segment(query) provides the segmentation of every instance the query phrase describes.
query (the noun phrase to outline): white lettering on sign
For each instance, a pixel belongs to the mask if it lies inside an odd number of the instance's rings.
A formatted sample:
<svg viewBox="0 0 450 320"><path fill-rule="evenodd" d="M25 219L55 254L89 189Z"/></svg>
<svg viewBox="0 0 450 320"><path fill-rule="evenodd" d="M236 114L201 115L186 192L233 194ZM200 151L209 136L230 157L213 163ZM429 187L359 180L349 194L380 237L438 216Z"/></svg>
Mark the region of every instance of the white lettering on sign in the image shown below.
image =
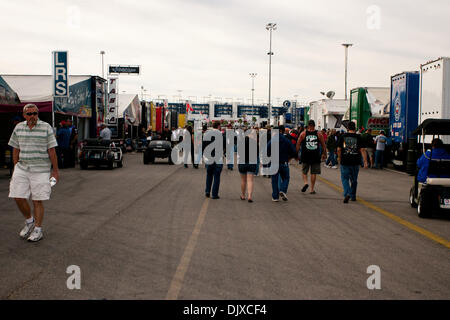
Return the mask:
<svg viewBox="0 0 450 320"><path fill-rule="evenodd" d="M54 92L55 97L67 97L69 92L68 75L68 69L67 52L53 52L53 58Z"/></svg>
<svg viewBox="0 0 450 320"><path fill-rule="evenodd" d="M55 55L55 66L64 66L64 62L60 62L59 59L59 55L57 52Z"/></svg>
<svg viewBox="0 0 450 320"><path fill-rule="evenodd" d="M67 89L64 82L60 82L56 83L56 95L59 96L65 96L67 93Z"/></svg>
<svg viewBox="0 0 450 320"><path fill-rule="evenodd" d="M66 69L63 67L56 67L55 70L55 79L56 81L61 80L59 79L60 77L62 78L60 79L65 81L67 79L66 76ZM58 65L58 61L57 60L56 65Z"/></svg>

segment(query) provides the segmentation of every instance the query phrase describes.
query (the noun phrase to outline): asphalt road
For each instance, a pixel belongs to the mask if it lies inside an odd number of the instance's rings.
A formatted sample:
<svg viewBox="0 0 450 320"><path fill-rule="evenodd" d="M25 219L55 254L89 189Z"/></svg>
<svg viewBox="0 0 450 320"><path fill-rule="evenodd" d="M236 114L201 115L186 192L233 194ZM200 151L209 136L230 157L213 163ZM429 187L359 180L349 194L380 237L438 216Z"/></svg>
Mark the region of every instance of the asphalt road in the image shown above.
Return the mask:
<svg viewBox="0 0 450 320"><path fill-rule="evenodd" d="M450 299L450 218L419 219L407 200L412 179L408 175L382 170L361 170L358 191L359 201L342 204L339 170L323 168L316 189L318 194L301 193L300 169L291 165L291 180L287 202L272 203L270 180L263 177L255 177L254 204L239 200L240 180L237 170L221 172L220 200L207 199L204 195L205 169L170 165L165 161L152 165L142 165L142 154L125 154L124 168L111 170L61 170L61 181L53 190L52 199L45 204L44 239L37 243L28 243L17 236L24 221L13 201L7 198L9 183L5 170L0 171L0 299ZM81 290L68 290L66 283L69 276L65 271L70 264L81 268ZM381 290L367 289L367 268L373 264L381 269Z"/></svg>

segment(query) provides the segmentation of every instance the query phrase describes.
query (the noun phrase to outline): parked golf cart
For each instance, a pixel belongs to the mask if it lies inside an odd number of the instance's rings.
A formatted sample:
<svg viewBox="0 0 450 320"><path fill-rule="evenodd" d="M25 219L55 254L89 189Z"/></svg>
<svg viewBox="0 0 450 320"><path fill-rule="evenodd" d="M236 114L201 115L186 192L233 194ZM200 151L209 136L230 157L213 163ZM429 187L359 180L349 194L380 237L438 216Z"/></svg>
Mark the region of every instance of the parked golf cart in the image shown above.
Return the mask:
<svg viewBox="0 0 450 320"><path fill-rule="evenodd" d="M168 158L168 163L173 164L171 157L172 145L171 141L163 140L161 134L155 134L147 138L148 143L146 147L144 148L143 159L144 164L155 163L155 158Z"/></svg>
<svg viewBox="0 0 450 320"><path fill-rule="evenodd" d="M109 140L93 139L87 139L83 141L79 158L80 168L83 170L87 169L89 165L93 165L98 168L103 165L105 165L110 169L117 167L121 168L123 165L123 156L121 148L113 142Z"/></svg>
<svg viewBox="0 0 450 320"><path fill-rule="evenodd" d="M433 159L433 150L429 143L425 143L425 136L433 135L433 139L445 135L450 135L450 119L426 119L413 133L421 136L421 144L417 144L422 147L421 153L429 160L429 164L426 181L423 183L418 181L419 168L416 168L414 183L410 191L409 201L411 206L417 209L418 217L425 218L431 217L433 213L450 213L450 159ZM444 144L444 148L449 152L450 145ZM426 148L431 149L431 154L426 153Z"/></svg>

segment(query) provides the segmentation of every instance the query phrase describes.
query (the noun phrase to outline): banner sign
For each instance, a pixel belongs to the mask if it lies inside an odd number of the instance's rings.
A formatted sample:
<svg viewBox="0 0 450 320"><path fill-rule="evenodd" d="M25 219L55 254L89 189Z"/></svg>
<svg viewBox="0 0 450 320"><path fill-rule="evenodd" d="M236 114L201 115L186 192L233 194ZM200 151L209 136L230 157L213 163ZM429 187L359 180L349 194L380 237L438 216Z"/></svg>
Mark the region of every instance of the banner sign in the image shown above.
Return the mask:
<svg viewBox="0 0 450 320"><path fill-rule="evenodd" d="M108 69L109 74L119 74L123 73L130 74L135 74L139 75L140 73L140 66L115 66L109 65L109 71Z"/></svg>
<svg viewBox="0 0 450 320"><path fill-rule="evenodd" d="M88 118L92 116L92 100L91 96L92 92L91 85L91 79L88 79L74 84L69 87L69 97L55 97L54 102L54 112Z"/></svg>
<svg viewBox="0 0 450 320"><path fill-rule="evenodd" d="M69 97L68 70L68 55L67 51L53 51L52 54L53 61L52 66L53 64L53 93L54 97Z"/></svg>
<svg viewBox="0 0 450 320"><path fill-rule="evenodd" d="M118 112L118 103L117 99L118 95L118 88L117 83L118 79L116 78L110 78L112 77L108 78L108 101L107 110L105 118L106 125L115 125L117 124Z"/></svg>

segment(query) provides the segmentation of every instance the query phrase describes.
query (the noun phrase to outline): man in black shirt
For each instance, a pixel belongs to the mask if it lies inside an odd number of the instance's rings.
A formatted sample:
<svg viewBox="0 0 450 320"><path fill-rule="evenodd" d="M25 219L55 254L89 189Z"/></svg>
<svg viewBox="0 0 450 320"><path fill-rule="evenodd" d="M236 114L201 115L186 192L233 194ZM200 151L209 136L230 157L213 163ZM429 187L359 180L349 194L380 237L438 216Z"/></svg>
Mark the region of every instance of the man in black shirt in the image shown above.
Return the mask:
<svg viewBox="0 0 450 320"><path fill-rule="evenodd" d="M316 175L321 173L320 166L321 160L326 160L326 147L322 132L315 130L315 124L314 120L309 120L307 129L301 133L297 141L296 149L297 155L301 148L302 173L304 182L304 186L300 191L305 192L308 187L308 171L311 171L311 189L310 194L316 194L315 189Z"/></svg>
<svg viewBox="0 0 450 320"><path fill-rule="evenodd" d="M356 127L354 122L350 122L348 126L348 132L341 136L338 143L338 160L340 164L341 178L344 190L344 203L348 203L349 200L356 201L357 180L359 171L359 166L361 162L361 155L363 156L364 162L364 169L368 166L366 153L363 142L360 135L356 134L355 129Z"/></svg>

